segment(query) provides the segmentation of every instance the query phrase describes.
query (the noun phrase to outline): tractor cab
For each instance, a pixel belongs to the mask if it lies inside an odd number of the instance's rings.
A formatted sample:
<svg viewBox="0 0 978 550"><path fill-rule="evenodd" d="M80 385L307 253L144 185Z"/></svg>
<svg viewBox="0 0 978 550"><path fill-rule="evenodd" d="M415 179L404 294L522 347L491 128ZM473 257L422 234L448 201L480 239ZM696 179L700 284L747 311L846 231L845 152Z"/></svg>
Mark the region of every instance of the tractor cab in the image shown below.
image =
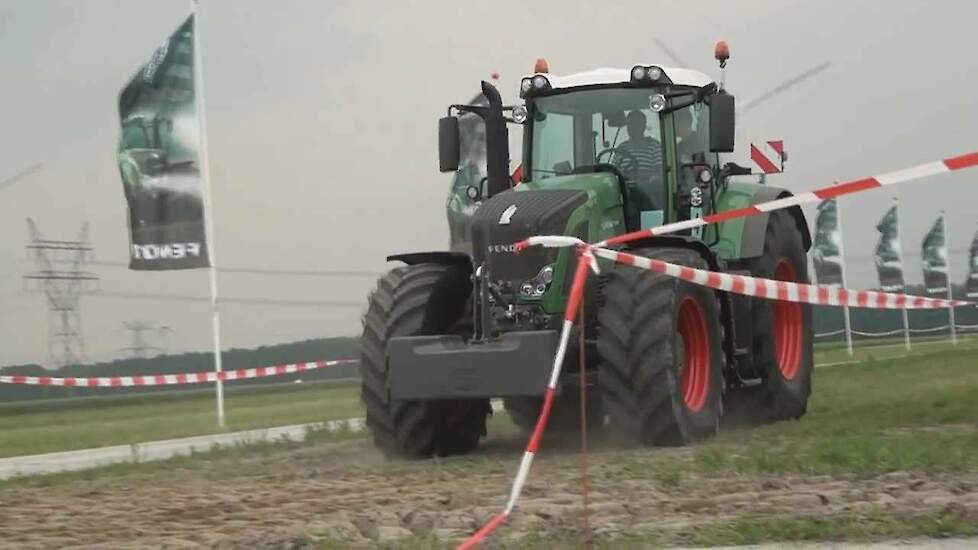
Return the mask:
<svg viewBox="0 0 978 550"><path fill-rule="evenodd" d="M534 234L565 234L593 243L628 232L706 215L716 211L717 184L731 174L733 164L721 167L719 154L733 151L734 99L705 74L693 70L642 64L622 69L603 68L564 76L551 73L545 60L538 60L534 73L523 78L520 84L521 105L504 106L498 91L491 83L482 82L482 95L468 105L453 105L439 124L440 170L457 174L449 197L448 212L452 251L469 255L474 266L484 266L482 273L498 299L490 318L501 319L489 332L548 327L558 319L567 296L569 276L575 260L570 250L534 249L515 256L511 245ZM508 125L523 126L523 147L519 183L510 174ZM717 241L715 229L688 235L694 239Z"/></svg>
<svg viewBox="0 0 978 550"><path fill-rule="evenodd" d="M720 154L734 151L734 98L708 76L696 70L641 64L629 68L603 68L562 76L550 72L549 64L540 58L533 73L521 79L519 93L523 103L504 107L501 102L494 86L483 82L483 93L468 105L453 105L440 124L441 171L456 173L447 207L452 251L469 251L473 245L472 224L478 210L488 199L521 183L534 190L581 188L585 183L594 193L609 185L621 211L617 216L608 211L601 226L615 234L706 215L716 210L717 187L729 177L750 172L731 163L721 165ZM511 177L507 124L523 126L522 162ZM717 51L717 59L724 63L728 53Z"/></svg>
<svg viewBox="0 0 978 550"><path fill-rule="evenodd" d="M524 125L523 178L544 188L552 184L546 180L575 174L604 173L618 182L621 191L625 229L631 231L702 214L703 198L712 195L712 184L720 170L718 153L733 151L733 98L717 88L713 80L698 71L650 65L637 65L630 69L601 69L564 76L541 72L522 78L520 91L526 105L515 107L513 120ZM719 111L719 116L710 117L713 110Z"/></svg>

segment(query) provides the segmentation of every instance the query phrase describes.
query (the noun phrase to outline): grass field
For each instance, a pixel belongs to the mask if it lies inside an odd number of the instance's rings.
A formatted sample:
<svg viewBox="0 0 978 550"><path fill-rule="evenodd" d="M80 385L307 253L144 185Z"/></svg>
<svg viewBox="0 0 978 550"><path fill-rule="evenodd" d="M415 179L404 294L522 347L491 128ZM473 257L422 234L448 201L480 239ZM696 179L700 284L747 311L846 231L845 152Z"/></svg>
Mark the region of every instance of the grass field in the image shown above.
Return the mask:
<svg viewBox="0 0 978 550"><path fill-rule="evenodd" d="M215 401L213 389L198 390L122 397L97 397L20 402L0 404L0 457L14 456L133 443L219 432L215 425ZM231 431L348 418L362 416L358 394L358 380L239 388L225 387L226 431Z"/></svg>
<svg viewBox="0 0 978 550"><path fill-rule="evenodd" d="M900 359L884 359L817 369L808 414L799 420L754 427L723 426L720 436L686 448L628 448L593 432L588 456L592 539L595 548L641 548L676 545L702 546L772 542L884 540L978 535L978 354L965 348ZM224 450L166 462L114 466L88 472L10 479L0 485L0 509L11 509L10 526L58 510L72 510L74 522L94 526L77 541L161 544L153 518L164 517L179 523L181 540L211 541L230 536L229 547L281 543L309 549L354 547L443 548L455 543L495 513L504 501L527 438L501 414L491 420L488 438L473 455L421 462L384 461L365 440L324 440ZM577 434L547 434L517 512L492 539L501 548L579 547L580 543L580 460ZM24 526L12 540L25 544L59 540L58 522L45 522L51 527ZM202 501L224 503L204 514ZM391 534L405 536L395 544L380 541ZM354 387L341 390L355 396Z"/></svg>
<svg viewBox="0 0 978 550"><path fill-rule="evenodd" d="M876 360L907 356L903 336L882 338L858 340L854 342L854 356L849 358L845 342L836 341L816 344L816 362L821 363L835 363L849 361L857 361ZM944 333L939 335L917 336L911 336L911 354L928 354L952 347L948 334ZM965 350L978 350L978 333L958 334L958 348Z"/></svg>
<svg viewBox="0 0 978 550"><path fill-rule="evenodd" d="M194 390L121 397L97 397L20 402L0 404L0 458L5 457L133 443L214 433L221 431L215 426L214 397L212 387ZM362 416L356 381L237 387L228 385L226 395L226 431L232 431ZM890 341L858 343L855 358L849 359L843 344L829 343L816 345L816 364L856 361L873 363L905 355L901 339ZM951 347L949 341L921 341L914 344L914 353L929 356ZM959 351L978 351L978 337L972 336L959 342Z"/></svg>

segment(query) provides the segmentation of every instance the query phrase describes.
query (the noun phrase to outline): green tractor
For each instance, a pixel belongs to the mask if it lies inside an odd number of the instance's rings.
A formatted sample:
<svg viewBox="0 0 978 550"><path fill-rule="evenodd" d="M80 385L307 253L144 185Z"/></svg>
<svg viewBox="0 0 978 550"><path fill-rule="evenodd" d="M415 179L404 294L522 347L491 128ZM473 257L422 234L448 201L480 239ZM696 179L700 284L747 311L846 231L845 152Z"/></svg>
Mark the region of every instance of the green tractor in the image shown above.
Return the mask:
<svg viewBox="0 0 978 550"><path fill-rule="evenodd" d="M486 433L491 398L501 398L516 424L531 429L542 406L577 259L573 250L532 247L517 254L513 244L531 235L570 235L593 243L629 232L790 196L789 191L744 180L751 171L723 158L734 149L735 98L700 71L641 64L628 69L601 69L558 77L542 63L520 83L521 105L504 107L496 87L483 81L481 101L452 106L439 124L440 171L457 173L448 206L452 240L450 250L391 255L388 260L402 263L384 275L371 295L363 323L361 369L366 421L378 448L390 455L415 458L471 452ZM626 266L603 263L601 275L589 277L582 311L589 404L586 421L642 445L682 445L717 433L724 410L736 409L764 422L803 416L811 390L813 332L810 306L736 296ZM619 247L631 253L697 268L807 283L810 238L803 213L794 207L669 235L648 238ZM552 429L579 426L580 357L575 343L568 352L550 422ZM514 178L509 171L508 123L523 127L522 165ZM460 145L460 126L471 142Z"/></svg>

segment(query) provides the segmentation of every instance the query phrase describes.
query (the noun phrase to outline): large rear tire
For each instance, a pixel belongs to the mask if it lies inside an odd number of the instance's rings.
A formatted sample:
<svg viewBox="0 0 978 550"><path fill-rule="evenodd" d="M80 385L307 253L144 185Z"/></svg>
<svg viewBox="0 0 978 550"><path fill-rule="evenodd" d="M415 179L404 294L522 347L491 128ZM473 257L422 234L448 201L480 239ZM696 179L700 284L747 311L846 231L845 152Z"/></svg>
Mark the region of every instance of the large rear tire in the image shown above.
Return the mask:
<svg viewBox="0 0 978 550"><path fill-rule="evenodd" d="M491 410L488 399L462 400L403 401L391 400L388 388L387 342L393 336L444 334L459 330L457 323L463 316L470 289L467 274L459 269L437 264L419 264L395 268L380 279L376 289L369 298L368 310L364 318L361 342L361 397L366 409L366 421L377 447L387 455L417 458L465 453L474 449L486 431L486 419Z"/></svg>
<svg viewBox="0 0 978 550"><path fill-rule="evenodd" d="M685 444L716 433L722 411L723 359L718 301L712 290L670 277L627 266L616 265L609 273L603 291L604 303L599 313L598 349L601 359L599 378L604 409L610 423L609 428L633 442L650 445L668 445ZM635 254L687 266L704 269L709 268L702 257L692 250L679 248L636 249Z"/></svg>
<svg viewBox="0 0 978 550"><path fill-rule="evenodd" d="M762 377L762 384L754 389L747 414L756 421L773 421L798 418L805 414L811 390L811 381L814 368L812 309L809 304L796 303L755 298L752 305L754 365ZM788 211L775 211L770 214L764 242L764 255L750 262L750 270L753 276L809 284L808 262L802 236L794 218Z"/></svg>

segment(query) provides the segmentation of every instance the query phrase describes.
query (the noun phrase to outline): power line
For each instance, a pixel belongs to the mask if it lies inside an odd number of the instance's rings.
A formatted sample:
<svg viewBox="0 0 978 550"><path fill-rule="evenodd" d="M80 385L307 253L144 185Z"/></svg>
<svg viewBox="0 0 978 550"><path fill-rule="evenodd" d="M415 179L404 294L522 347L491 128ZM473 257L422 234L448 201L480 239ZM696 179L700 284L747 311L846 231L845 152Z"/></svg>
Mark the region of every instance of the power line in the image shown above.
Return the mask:
<svg viewBox="0 0 978 550"><path fill-rule="evenodd" d="M92 251L88 243L88 223L83 225L77 241L58 241L42 239L40 233L32 219L28 218L27 223L31 241L26 247L35 262L36 270L23 276L25 281L46 296L49 308L49 355L56 368L80 364L84 361L85 347L79 303L81 295L91 292L98 282L98 276L84 270ZM57 263L62 268L54 268Z"/></svg>
<svg viewBox="0 0 978 550"><path fill-rule="evenodd" d="M803 72L798 75L783 82L777 86L762 94L745 102L741 108L745 112L761 103L782 92L806 80L827 69L831 66L831 62L824 62Z"/></svg>
<svg viewBox="0 0 978 550"><path fill-rule="evenodd" d="M42 167L44 163L37 163L30 166L24 170L4 180L0 181L0 190L6 186L11 185L17 181L35 172L39 171Z"/></svg>
<svg viewBox="0 0 978 550"><path fill-rule="evenodd" d="M688 67L688 65L677 55L671 49L664 41L658 38L654 38L654 42L666 55L670 60L673 63L678 67Z"/></svg>
<svg viewBox="0 0 978 550"><path fill-rule="evenodd" d="M158 328L156 324L152 322L140 321L128 321L122 323L124 330L130 333L131 342L129 347L120 350L129 352L131 358L144 358L148 357L150 352L161 352L162 348L151 345L147 342L146 333Z"/></svg>
<svg viewBox="0 0 978 550"><path fill-rule="evenodd" d="M310 270L288 269L251 268L247 267L218 267L218 272L275 275L306 276L345 277L377 277L378 273L373 271L359 270ZM129 268L128 262L106 261L92 261L90 265Z"/></svg>
<svg viewBox="0 0 978 550"><path fill-rule="evenodd" d="M257 305L307 307L362 308L366 302L319 301L299 300L286 300L265 298L219 297L219 303L226 304ZM92 295L96 297L126 299L137 299L153 301L163 301L201 303L209 303L210 297L201 296L157 293L147 293L120 291L100 291Z"/></svg>

